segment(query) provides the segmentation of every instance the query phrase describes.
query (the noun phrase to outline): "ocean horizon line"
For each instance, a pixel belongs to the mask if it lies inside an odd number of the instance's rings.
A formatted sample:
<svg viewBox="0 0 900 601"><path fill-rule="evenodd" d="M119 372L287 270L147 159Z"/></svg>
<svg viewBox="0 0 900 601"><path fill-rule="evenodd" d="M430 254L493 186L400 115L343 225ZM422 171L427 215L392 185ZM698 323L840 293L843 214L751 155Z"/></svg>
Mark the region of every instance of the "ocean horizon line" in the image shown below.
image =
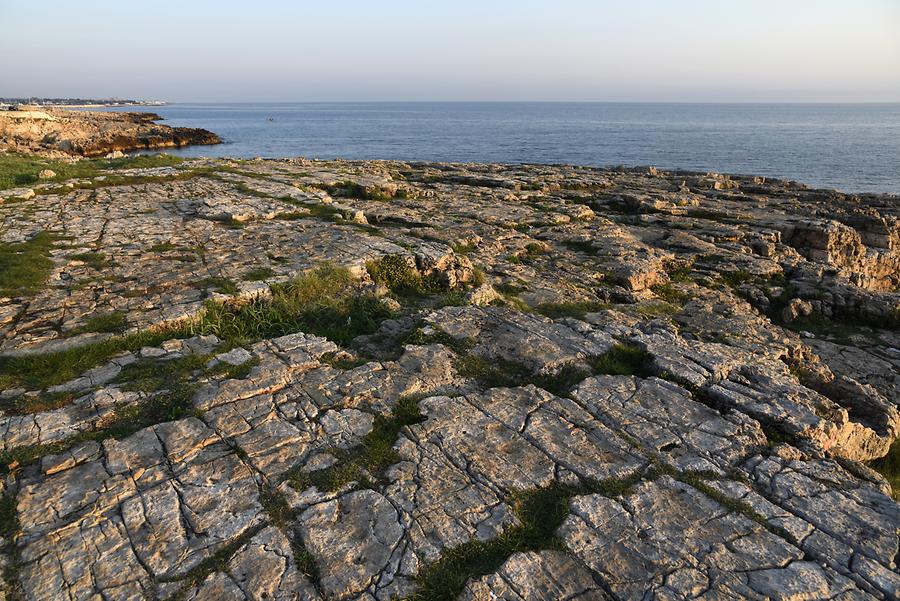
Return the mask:
<svg viewBox="0 0 900 601"><path fill-rule="evenodd" d="M345 105L364 104L503 104L536 105L675 105L714 106L718 105L749 106L758 105L781 106L787 105L810 106L854 106L858 105L869 106L900 105L900 99L889 101L664 101L646 101L578 100L163 100L168 105L267 105L290 104L341 104Z"/></svg>

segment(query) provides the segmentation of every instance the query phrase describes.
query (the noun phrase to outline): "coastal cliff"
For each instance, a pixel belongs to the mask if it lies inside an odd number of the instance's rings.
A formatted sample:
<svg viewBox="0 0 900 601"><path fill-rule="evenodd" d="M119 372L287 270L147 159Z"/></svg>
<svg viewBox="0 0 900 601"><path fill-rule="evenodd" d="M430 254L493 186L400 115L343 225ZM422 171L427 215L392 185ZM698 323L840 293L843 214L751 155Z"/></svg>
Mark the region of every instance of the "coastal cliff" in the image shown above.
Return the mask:
<svg viewBox="0 0 900 601"><path fill-rule="evenodd" d="M22 107L21 110L0 111L0 148L13 152L41 153L47 155L60 155L101 156L114 152L181 147L191 145L209 145L221 143L221 139L214 133L197 128L170 127L156 122L162 118L154 113L142 112L116 112L82 111L41 107Z"/></svg>
<svg viewBox="0 0 900 601"><path fill-rule="evenodd" d="M0 192L0 446L4 453L2 560L8 599L607 599L690 598L897 599L900 507L891 496L900 472L900 203L896 197L846 194L760 177L639 169L562 166L279 160L177 159L165 156L112 162L81 161L77 177L48 161L11 180L30 183Z"/></svg>

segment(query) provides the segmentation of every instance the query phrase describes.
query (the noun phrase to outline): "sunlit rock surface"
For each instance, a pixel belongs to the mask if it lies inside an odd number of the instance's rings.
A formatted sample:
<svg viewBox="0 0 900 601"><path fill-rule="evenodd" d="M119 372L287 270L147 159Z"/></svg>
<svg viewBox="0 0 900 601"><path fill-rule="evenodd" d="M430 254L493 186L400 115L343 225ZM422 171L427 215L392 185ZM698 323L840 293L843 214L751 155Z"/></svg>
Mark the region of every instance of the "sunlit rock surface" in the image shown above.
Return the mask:
<svg viewBox="0 0 900 601"><path fill-rule="evenodd" d="M879 470L900 432L900 201L895 197L848 195L759 178L635 169L291 160L239 161L200 159L164 167L112 172L93 180L0 191L0 250L10 266L42 234L53 242L33 252L44 279L0 298L0 443L3 454L2 598L38 600L261 599L897 599L900 509ZM277 312L270 307L297 293L298 280L350 304L307 303ZM339 289L327 286L322 265L343 268Z"/></svg>

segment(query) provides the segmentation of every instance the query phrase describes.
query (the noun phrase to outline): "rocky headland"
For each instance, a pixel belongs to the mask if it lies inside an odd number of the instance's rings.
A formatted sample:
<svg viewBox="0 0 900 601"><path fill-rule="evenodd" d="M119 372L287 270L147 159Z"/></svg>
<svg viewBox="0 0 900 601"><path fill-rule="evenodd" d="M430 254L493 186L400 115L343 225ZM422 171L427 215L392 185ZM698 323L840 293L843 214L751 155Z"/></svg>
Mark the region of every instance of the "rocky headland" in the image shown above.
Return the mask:
<svg viewBox="0 0 900 601"><path fill-rule="evenodd" d="M160 116L150 112L114 112L84 111L56 108L23 106L13 110L0 110L0 150L23 153L37 153L54 156L58 155L103 156L113 152L181 147L191 145L208 145L221 143L220 138L214 133L197 128L172 127L158 123Z"/></svg>
<svg viewBox="0 0 900 601"><path fill-rule="evenodd" d="M54 173L43 183L0 191L0 395L2 598L34 600L243 599L898 599L900 507L891 495L900 469L900 202L896 197L846 194L761 178L640 169L602 169L566 166L161 158L107 166L73 179ZM86 154L95 146L72 142Z"/></svg>

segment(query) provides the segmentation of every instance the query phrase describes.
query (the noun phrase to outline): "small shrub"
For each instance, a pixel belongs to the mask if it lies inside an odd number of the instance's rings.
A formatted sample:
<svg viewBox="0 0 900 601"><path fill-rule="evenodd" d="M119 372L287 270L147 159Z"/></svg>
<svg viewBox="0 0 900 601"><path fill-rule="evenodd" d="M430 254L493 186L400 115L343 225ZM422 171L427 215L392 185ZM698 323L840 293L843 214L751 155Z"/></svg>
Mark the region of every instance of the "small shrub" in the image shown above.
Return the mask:
<svg viewBox="0 0 900 601"><path fill-rule="evenodd" d="M589 240L567 240L563 241L563 245L572 250L577 252L581 252L592 255L597 251L597 247Z"/></svg>
<svg viewBox="0 0 900 601"><path fill-rule="evenodd" d="M515 284L508 282L496 284L495 283L494 288L499 292L509 295L516 295L526 291L528 287L521 285Z"/></svg>
<svg viewBox="0 0 900 601"><path fill-rule="evenodd" d="M520 257L522 261L527 264L531 264L540 256L548 253L549 252L545 245L535 242L526 244L524 254Z"/></svg>
<svg viewBox="0 0 900 601"><path fill-rule="evenodd" d="M562 367L552 374L540 374L535 376L531 379L531 383L557 396L564 397L568 396L574 388L590 374L585 368L575 364L567 364Z"/></svg>
<svg viewBox="0 0 900 601"><path fill-rule="evenodd" d="M667 269L667 273L671 282L677 282L679 283L692 281L690 276L694 262L689 262L687 263L681 263L671 266Z"/></svg>
<svg viewBox="0 0 900 601"><path fill-rule="evenodd" d="M399 255L388 255L381 258L367 263L367 270L374 281L385 286L394 293L401 295L421 296L441 291L442 287L435 277L423 277L409 262L406 257Z"/></svg>

